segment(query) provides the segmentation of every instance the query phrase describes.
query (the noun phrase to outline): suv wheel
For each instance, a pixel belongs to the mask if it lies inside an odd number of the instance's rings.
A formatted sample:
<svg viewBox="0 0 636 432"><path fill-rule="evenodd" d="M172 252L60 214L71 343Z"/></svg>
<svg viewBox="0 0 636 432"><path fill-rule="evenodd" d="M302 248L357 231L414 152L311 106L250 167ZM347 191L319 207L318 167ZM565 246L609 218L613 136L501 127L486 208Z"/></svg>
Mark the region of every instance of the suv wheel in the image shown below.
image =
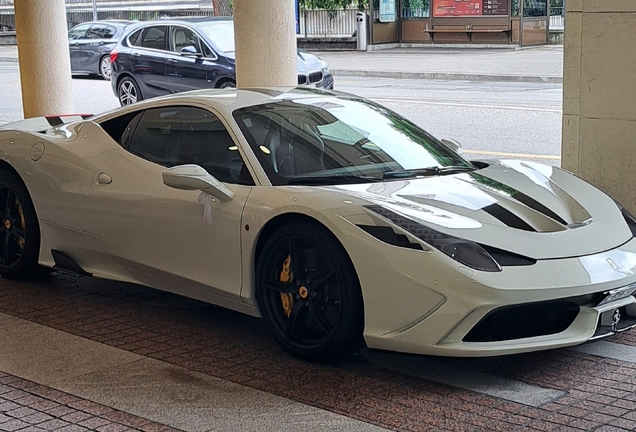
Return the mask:
<svg viewBox="0 0 636 432"><path fill-rule="evenodd" d="M143 99L140 92L139 87L135 80L130 77L123 77L117 86L118 92L118 96L121 106L125 106L133 104Z"/></svg>

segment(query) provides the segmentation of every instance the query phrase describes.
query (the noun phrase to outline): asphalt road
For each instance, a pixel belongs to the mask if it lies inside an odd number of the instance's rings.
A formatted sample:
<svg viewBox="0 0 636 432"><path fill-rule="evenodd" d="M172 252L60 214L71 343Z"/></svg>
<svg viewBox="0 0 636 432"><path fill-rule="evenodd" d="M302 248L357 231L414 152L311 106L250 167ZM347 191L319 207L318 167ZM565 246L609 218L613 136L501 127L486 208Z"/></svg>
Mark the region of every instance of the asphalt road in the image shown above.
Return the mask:
<svg viewBox="0 0 636 432"><path fill-rule="evenodd" d="M372 99L400 113L439 138L452 138L461 142L468 157L498 157L510 154L523 159L530 159L558 166L561 149L562 88L560 84L539 84L451 81L380 79L372 78L342 77L336 81L337 89L358 94Z"/></svg>
<svg viewBox="0 0 636 432"><path fill-rule="evenodd" d="M355 77L341 77L336 79L336 89L370 98L400 113L440 138L454 138L463 144L466 156L470 158L513 157L556 165L560 163L562 89L560 84L540 84L387 79ZM99 78L77 77L73 79L75 111L83 113L98 113L118 107L118 102L111 90L110 83ZM4 103L0 104L0 123L22 119L19 73L17 63L0 63L0 89Z"/></svg>

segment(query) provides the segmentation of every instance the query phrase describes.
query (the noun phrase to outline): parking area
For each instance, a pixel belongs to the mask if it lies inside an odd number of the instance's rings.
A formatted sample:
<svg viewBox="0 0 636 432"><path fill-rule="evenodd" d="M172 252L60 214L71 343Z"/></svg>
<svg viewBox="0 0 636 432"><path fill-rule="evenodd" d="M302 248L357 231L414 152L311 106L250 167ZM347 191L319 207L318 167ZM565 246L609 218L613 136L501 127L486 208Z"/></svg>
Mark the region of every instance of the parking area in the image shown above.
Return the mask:
<svg viewBox="0 0 636 432"><path fill-rule="evenodd" d="M0 401L0 430L150 430L324 430L471 431L476 430L518 431L633 430L636 426L636 336L631 332L579 347L524 355L486 359L439 359L421 356L405 356L365 350L340 364L318 366L293 359L282 351L264 329L260 320L199 302L139 286L103 281L85 276L58 272L31 282L0 281Z"/></svg>

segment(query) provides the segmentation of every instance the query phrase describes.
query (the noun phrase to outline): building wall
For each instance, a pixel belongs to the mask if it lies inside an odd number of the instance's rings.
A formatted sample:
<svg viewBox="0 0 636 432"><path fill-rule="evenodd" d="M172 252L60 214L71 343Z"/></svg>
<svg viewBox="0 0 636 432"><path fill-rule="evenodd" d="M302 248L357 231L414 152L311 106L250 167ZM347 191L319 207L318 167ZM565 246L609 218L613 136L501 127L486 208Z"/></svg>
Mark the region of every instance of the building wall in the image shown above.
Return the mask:
<svg viewBox="0 0 636 432"><path fill-rule="evenodd" d="M636 0L566 0L566 29L564 47L564 76L562 166L596 185L612 195L632 211L636 211L636 188L633 181L636 170Z"/></svg>

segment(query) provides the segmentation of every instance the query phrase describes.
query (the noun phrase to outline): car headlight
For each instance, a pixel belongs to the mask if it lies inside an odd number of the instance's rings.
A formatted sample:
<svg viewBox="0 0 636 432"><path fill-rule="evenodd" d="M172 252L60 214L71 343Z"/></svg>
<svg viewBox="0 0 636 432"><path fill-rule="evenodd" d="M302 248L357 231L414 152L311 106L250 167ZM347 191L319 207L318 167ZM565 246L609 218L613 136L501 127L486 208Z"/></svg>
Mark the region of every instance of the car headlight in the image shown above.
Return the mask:
<svg viewBox="0 0 636 432"><path fill-rule="evenodd" d="M501 266L495 260L482 246L474 242L445 234L419 223L381 206L371 205L366 208L387 219L397 226L408 232L457 261L467 266L478 270L492 272L498 272L502 270Z"/></svg>
<svg viewBox="0 0 636 432"><path fill-rule="evenodd" d="M323 62L322 66L322 70L323 76L329 75L330 73L329 67L327 63L325 62Z"/></svg>

